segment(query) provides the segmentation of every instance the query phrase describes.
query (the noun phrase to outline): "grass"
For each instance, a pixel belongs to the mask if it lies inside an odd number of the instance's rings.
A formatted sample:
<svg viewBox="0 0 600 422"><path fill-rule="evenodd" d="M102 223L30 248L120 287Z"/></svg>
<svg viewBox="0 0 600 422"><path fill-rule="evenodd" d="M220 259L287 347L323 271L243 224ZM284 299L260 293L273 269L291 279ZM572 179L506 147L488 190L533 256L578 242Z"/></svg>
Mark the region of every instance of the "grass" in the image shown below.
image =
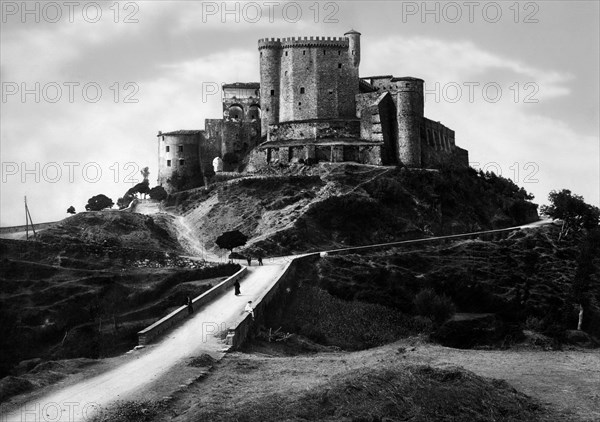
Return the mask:
<svg viewBox="0 0 600 422"><path fill-rule="evenodd" d="M253 422L288 421L412 421L416 422L451 421L479 422L488 421L551 421L553 416L545 412L534 400L515 390L503 381L485 379L462 369L438 369L427 366L408 366L392 369L358 369L337 376L304 393L288 395L284 392L264 395L258 399L237 402L234 406L227 404L207 409L194 416L196 421L226 421Z"/></svg>

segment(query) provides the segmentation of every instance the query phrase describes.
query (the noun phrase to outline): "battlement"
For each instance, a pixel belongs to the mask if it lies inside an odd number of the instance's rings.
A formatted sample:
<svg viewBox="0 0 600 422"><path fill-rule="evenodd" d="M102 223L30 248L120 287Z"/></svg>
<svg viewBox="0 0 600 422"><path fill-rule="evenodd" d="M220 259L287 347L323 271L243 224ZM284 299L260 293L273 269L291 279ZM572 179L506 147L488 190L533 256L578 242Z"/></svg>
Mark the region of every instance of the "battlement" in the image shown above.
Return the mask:
<svg viewBox="0 0 600 422"><path fill-rule="evenodd" d="M258 49L271 48L287 48L310 47L337 48L347 48L349 45L349 39L346 37L324 37L315 36L317 37L310 36L312 37L297 37L275 38L267 38L259 39L258 44Z"/></svg>

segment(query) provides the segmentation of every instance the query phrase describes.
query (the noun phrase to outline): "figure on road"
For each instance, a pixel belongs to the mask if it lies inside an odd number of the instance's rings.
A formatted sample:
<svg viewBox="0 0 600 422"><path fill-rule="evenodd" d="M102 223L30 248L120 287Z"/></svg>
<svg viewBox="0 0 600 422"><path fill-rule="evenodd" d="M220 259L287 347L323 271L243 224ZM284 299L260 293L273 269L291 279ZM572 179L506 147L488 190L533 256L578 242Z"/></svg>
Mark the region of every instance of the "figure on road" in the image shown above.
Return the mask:
<svg viewBox="0 0 600 422"><path fill-rule="evenodd" d="M245 312L247 312L251 315L253 320L254 320L254 309L252 307L252 301L248 301L248 302L245 307Z"/></svg>
<svg viewBox="0 0 600 422"><path fill-rule="evenodd" d="M261 266L263 265L262 256L262 254L258 254L257 258L258 262L258 265Z"/></svg>
<svg viewBox="0 0 600 422"><path fill-rule="evenodd" d="M252 257L248 256L246 258L248 265L249 266L251 266L251 258Z"/></svg>
<svg viewBox="0 0 600 422"><path fill-rule="evenodd" d="M193 307L192 301L190 297L188 295L187 299L187 303L188 315L190 315L194 312Z"/></svg>
<svg viewBox="0 0 600 422"><path fill-rule="evenodd" d="M236 296L239 296L241 294L240 289L240 285L238 280L237 279L234 283L235 293Z"/></svg>

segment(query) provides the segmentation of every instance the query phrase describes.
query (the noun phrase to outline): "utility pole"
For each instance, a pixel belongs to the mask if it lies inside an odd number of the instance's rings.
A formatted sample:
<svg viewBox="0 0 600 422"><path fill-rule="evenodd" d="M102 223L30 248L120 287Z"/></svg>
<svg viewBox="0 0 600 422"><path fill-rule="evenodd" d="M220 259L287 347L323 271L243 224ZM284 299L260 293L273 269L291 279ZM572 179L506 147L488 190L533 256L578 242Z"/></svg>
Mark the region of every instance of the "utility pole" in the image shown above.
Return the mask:
<svg viewBox="0 0 600 422"><path fill-rule="evenodd" d="M24 198L25 207L26 223L26 239L29 240L29 224L31 224L31 227L33 232L33 236L35 239L36 235L35 228L28 208L26 196Z"/></svg>

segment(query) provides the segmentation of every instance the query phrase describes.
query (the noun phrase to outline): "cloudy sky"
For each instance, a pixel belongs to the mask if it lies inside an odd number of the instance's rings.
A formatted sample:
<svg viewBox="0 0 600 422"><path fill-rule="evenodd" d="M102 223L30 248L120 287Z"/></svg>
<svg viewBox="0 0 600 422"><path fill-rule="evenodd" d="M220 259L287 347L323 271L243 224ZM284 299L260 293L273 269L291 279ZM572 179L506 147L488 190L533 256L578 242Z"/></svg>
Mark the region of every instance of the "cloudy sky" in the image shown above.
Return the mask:
<svg viewBox="0 0 600 422"><path fill-rule="evenodd" d="M425 115L455 129L457 143L468 150L472 167L499 172L534 194L536 203L545 203L549 190L568 188L598 206L600 202L599 85L599 1L412 2L408 1L232 2L171 1L27 2L2 0L1 63L2 101L0 105L2 179L0 226L24 224L23 198L26 194L34 222L54 221L65 217L70 204L82 211L88 198L101 192L115 200L140 179L139 170L149 165L153 184L157 174L157 130L203 129L205 118L220 118L220 94L214 91L224 82L259 81L257 39L267 37L310 36L340 36L352 27L362 33L361 76L388 74L419 77L426 81Z"/></svg>

